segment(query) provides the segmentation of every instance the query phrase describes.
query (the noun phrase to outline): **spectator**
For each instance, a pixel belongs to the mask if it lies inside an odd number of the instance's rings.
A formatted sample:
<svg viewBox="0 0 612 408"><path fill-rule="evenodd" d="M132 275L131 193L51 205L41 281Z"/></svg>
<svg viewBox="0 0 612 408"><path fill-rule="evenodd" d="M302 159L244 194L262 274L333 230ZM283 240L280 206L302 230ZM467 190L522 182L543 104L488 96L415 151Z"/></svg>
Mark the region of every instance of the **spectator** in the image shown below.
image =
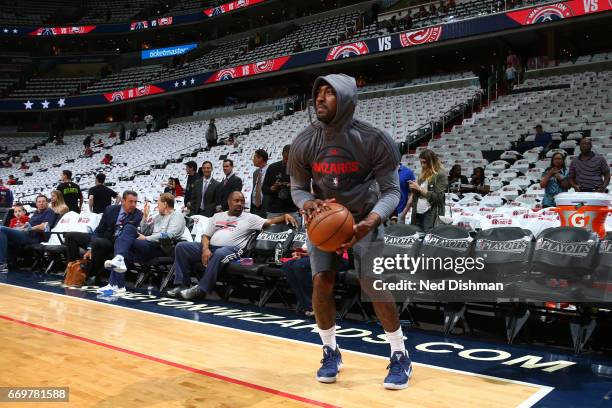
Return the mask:
<svg viewBox="0 0 612 408"><path fill-rule="evenodd" d="M207 149L209 149L215 146L217 146L217 142L218 138L217 129L215 123L215 118L211 118L209 122L208 128L205 135L207 143Z"/></svg>
<svg viewBox="0 0 612 408"><path fill-rule="evenodd" d="M429 231L439 223L439 217L445 215L445 195L448 185L448 178L437 155L433 151L426 149L421 152L419 156L421 167L421 173L417 181L413 181L409 183L410 188L413 192L410 197L408 206L412 208L412 217L411 224L417 225L425 231Z"/></svg>
<svg viewBox="0 0 612 408"><path fill-rule="evenodd" d="M61 182L56 189L60 191L63 195L66 204L70 210L75 212L80 213L83 202L83 196L80 187L76 183L72 182L72 172L69 170L63 170L61 176Z"/></svg>
<svg viewBox="0 0 612 408"><path fill-rule="evenodd" d="M221 187L219 193L218 200L216 204L216 212L226 211L229 209L228 204L228 199L231 193L235 191L242 191L243 183L240 177L239 177L233 173L233 161L230 159L225 159L223 162L223 171L225 175L224 179L221 182Z"/></svg>
<svg viewBox="0 0 612 408"><path fill-rule="evenodd" d="M83 144L84 148L91 147L91 145L93 138L93 134L89 134L83 141Z"/></svg>
<svg viewBox="0 0 612 408"><path fill-rule="evenodd" d="M88 203L90 212L98 214L104 213L105 209L111 204L113 198L116 200L116 205L120 202L118 193L104 185L106 178L105 174L99 172L96 176L95 186L91 187L88 192Z"/></svg>
<svg viewBox="0 0 612 408"><path fill-rule="evenodd" d="M408 202L410 195L410 188L409 184L416 179L416 178L412 170L401 163L398 169L399 176L400 196L400 200L395 212L391 215L401 218L404 224L406 214L409 209Z"/></svg>
<svg viewBox="0 0 612 408"><path fill-rule="evenodd" d="M34 155L31 160L31 163L37 163L41 161L39 157L40 156Z"/></svg>
<svg viewBox="0 0 612 408"><path fill-rule="evenodd" d="M244 213L245 200L244 195L239 191L234 191L228 198L228 211L215 214L209 223L200 243L195 243L184 242L177 245L175 251L175 261L173 267L175 271L175 283L177 287L167 293L172 296L176 296L180 293L181 297L188 300L204 296L215 288L218 272L223 266L232 261L240 258L243 249L252 233L274 224L285 222L297 226L295 220L289 214L271 219L264 219L254 214ZM188 289L190 282L190 276L196 264L201 261L205 269L198 284Z"/></svg>
<svg viewBox="0 0 612 408"><path fill-rule="evenodd" d="M95 143L94 147L100 148L104 148L104 143L102 139L100 137L96 143Z"/></svg>
<svg viewBox="0 0 612 408"><path fill-rule="evenodd" d="M220 194L221 184L212 177L213 166L210 161L205 161L201 166L203 176L195 182L193 189L192 198L190 205L190 215L202 215L210 218L214 215L216 208L216 204L218 201L218 195Z"/></svg>
<svg viewBox="0 0 612 408"><path fill-rule="evenodd" d="M15 175L9 175L7 181L6 185L16 185L18 180L13 176Z"/></svg>
<svg viewBox="0 0 612 408"><path fill-rule="evenodd" d="M605 192L610 182L610 171L609 166L606 160L602 155L596 154L592 151L592 143L590 138L583 138L580 143L580 155L573 159L570 165L569 176L569 180L570 186L574 188L576 192Z"/></svg>
<svg viewBox="0 0 612 408"><path fill-rule="evenodd" d="M305 247L292 253L292 259L287 261L282 265L281 269L285 276L289 285L296 296L298 302L297 309L298 313L303 313L307 316L313 316L312 299L313 286L312 279L312 271L310 263L310 258ZM345 255L341 259L338 271L345 271L349 269L348 256L345 251Z"/></svg>
<svg viewBox="0 0 612 408"><path fill-rule="evenodd" d="M545 155L548 150L550 150L552 143L552 136L549 132L544 132L541 123L535 126L536 133L535 138L533 143L535 147L542 147L543 149L542 154Z"/></svg>
<svg viewBox="0 0 612 408"><path fill-rule="evenodd" d="M480 86L484 94L485 98L488 96L488 88L490 73L487 67L486 66L481 64L477 72L478 77Z"/></svg>
<svg viewBox="0 0 612 408"><path fill-rule="evenodd" d="M29 217L23 205L16 205L14 208L13 218L11 219L9 224L9 228L16 229L23 229L29 221Z"/></svg>
<svg viewBox="0 0 612 408"><path fill-rule="evenodd" d="M127 140L135 140L137 136L138 130L138 125L136 121L132 120L128 125L129 135L129 139Z"/></svg>
<svg viewBox="0 0 612 408"><path fill-rule="evenodd" d="M542 202L543 208L551 207L555 207L555 196L560 193L566 191L569 185L568 176L568 171L565 165L565 156L561 153L554 153L551 158L551 163L549 168L542 174L542 178L539 185L546 190Z"/></svg>
<svg viewBox="0 0 612 408"><path fill-rule="evenodd" d="M59 190L55 190L51 192L51 208L60 219L62 216L70 211L69 207L65 203L63 194Z"/></svg>
<svg viewBox="0 0 612 408"><path fill-rule="evenodd" d="M124 123L122 122L120 126L120 130L119 135L120 144L124 143L126 139L126 127Z"/></svg>
<svg viewBox="0 0 612 408"><path fill-rule="evenodd" d="M274 163L270 165L265 173L265 177L263 182L262 191L264 195L264 200L266 204L266 217L270 219L288 213L300 224L301 217L296 206L291 198L290 187L290 178L287 172L287 164L291 145L288 144L283 147L282 154L282 160Z"/></svg>
<svg viewBox="0 0 612 408"><path fill-rule="evenodd" d="M455 192L461 192L461 185L467 185L468 181L467 177L461 174L462 169L460 164L454 164L449 173L448 180L449 190Z"/></svg>
<svg viewBox="0 0 612 408"><path fill-rule="evenodd" d="M514 67L517 72L520 68L520 62L518 57L512 50L508 50L507 54L506 65L509 67Z"/></svg>
<svg viewBox="0 0 612 408"><path fill-rule="evenodd" d="M90 274L90 279L99 284L102 277L101 274L104 269L104 262L112 253L114 249L114 242L122 233L126 225L131 225L138 228L142 220L143 213L136 208L137 200L138 196L136 192L128 190L122 194L121 205L112 205L107 207L104 212L98 225L93 234L76 232L69 232L65 234L65 243L68 249L68 261L73 261L79 259L79 248L88 248L83 258L91 260Z"/></svg>
<svg viewBox="0 0 612 408"><path fill-rule="evenodd" d="M149 223L149 202L145 204L143 217L141 223L141 232L137 231L137 226L132 224L125 225L122 232L114 241L114 257L104 262L104 267L111 271L108 285L98 290L106 295L117 296L125 294L125 273L127 269L126 264L168 255L165 249L181 238L185 230L185 219L182 214L174 209L175 201L174 197L168 193L162 193L157 200L158 215Z"/></svg>
<svg viewBox="0 0 612 408"><path fill-rule="evenodd" d="M144 120L146 128L146 133L150 133L152 131L154 118L153 117L151 114L147 114L144 118Z"/></svg>
<svg viewBox="0 0 612 408"><path fill-rule="evenodd" d="M84 152L84 157L88 158L93 156L93 150L90 146L86 146Z"/></svg>
<svg viewBox="0 0 612 408"><path fill-rule="evenodd" d="M46 232L54 225L57 216L48 206L48 201L45 195L39 195L36 199L36 210L32 215L28 223L21 228L12 229L4 226L0 226L0 273L5 273L9 270L7 265L9 250L13 250L28 244L34 244L39 243L46 238Z"/></svg>
<svg viewBox="0 0 612 408"><path fill-rule="evenodd" d="M29 166L28 166L26 161L22 161L20 166L19 169L22 170L28 170L29 168Z"/></svg>
<svg viewBox="0 0 612 408"><path fill-rule="evenodd" d="M187 179L186 184L184 191L184 201L186 206L189 207L191 204L192 196L194 188L196 181L202 176L198 173L197 164L195 161L188 161L185 166L185 170L187 175Z"/></svg>
<svg viewBox="0 0 612 408"><path fill-rule="evenodd" d="M251 193L250 208L251 213L258 215L262 218L266 216L266 211L267 203L264 202L263 185L264 180L268 166L267 162L268 160L268 153L262 149L257 149L254 153L252 159L253 165L257 168L253 174L253 185Z"/></svg>
<svg viewBox="0 0 612 408"><path fill-rule="evenodd" d="M183 190L180 184L180 181L176 178L170 177L167 182L167 186L164 190L164 193L169 193L176 197L184 195L183 194Z"/></svg>
<svg viewBox="0 0 612 408"><path fill-rule="evenodd" d="M518 74L516 69L514 66L508 65L505 72L506 74L506 79L508 86L508 90L512 90L514 86L517 82L517 76Z"/></svg>
<svg viewBox="0 0 612 408"><path fill-rule="evenodd" d="M473 191L480 194L486 194L490 191L490 187L488 184L488 180L485 176L485 171L483 167L476 167L473 172L472 177L469 184L473 185Z"/></svg>
<svg viewBox="0 0 612 408"><path fill-rule="evenodd" d="M303 51L303 47L299 40L296 40L296 41L293 48L293 53L297 53Z"/></svg>
<svg viewBox="0 0 612 408"><path fill-rule="evenodd" d="M115 138L117 135L114 130L111 130L110 134L109 132L109 138Z"/></svg>
<svg viewBox="0 0 612 408"><path fill-rule="evenodd" d="M358 88L361 88L365 86L366 85L366 81L364 76L362 75L364 74L360 74L357 79L356 83Z"/></svg>
<svg viewBox="0 0 612 408"><path fill-rule="evenodd" d="M107 155L106 153L101 161L101 164L105 165L109 165L112 163L113 157L113 156L107 153Z"/></svg>
<svg viewBox="0 0 612 408"><path fill-rule="evenodd" d="M1 178L0 181L0 208L11 208L13 205L14 197L13 192L9 189L11 188L6 187L3 182Z"/></svg>

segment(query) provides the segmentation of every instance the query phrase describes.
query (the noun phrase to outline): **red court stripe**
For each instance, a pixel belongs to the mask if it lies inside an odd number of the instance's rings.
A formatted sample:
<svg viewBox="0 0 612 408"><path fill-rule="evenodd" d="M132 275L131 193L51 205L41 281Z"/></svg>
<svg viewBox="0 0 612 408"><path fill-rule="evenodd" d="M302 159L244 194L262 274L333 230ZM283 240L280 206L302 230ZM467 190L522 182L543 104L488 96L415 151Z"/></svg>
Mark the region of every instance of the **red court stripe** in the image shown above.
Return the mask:
<svg viewBox="0 0 612 408"><path fill-rule="evenodd" d="M59 330L24 321L13 318L5 315L0 315L1 319L33 328L64 336L73 339L92 344L130 355L159 363L208 377L235 384L260 391L290 399L315 406L327 408L339 408L338 406L307 398L285 392L260 385L241 380L204 370L199 369L135 351L112 345L95 340Z"/></svg>

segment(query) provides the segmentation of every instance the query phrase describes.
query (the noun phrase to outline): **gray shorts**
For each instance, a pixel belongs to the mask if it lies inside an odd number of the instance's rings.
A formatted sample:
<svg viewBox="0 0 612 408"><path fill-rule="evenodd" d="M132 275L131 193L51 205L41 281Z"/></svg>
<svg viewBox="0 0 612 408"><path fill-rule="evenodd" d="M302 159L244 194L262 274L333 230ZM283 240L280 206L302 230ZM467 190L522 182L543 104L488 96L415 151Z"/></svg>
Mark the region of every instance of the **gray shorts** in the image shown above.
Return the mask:
<svg viewBox="0 0 612 408"><path fill-rule="evenodd" d="M377 229L370 232L353 246L355 269L360 277L364 273L368 273L368 271L361 271L363 265L373 265L371 258L382 255L384 243L384 228L381 224ZM309 240L307 240L307 247L310 258L310 262L313 278L318 272L329 271L338 271L340 264L341 256L335 253L331 253L322 251L313 246Z"/></svg>

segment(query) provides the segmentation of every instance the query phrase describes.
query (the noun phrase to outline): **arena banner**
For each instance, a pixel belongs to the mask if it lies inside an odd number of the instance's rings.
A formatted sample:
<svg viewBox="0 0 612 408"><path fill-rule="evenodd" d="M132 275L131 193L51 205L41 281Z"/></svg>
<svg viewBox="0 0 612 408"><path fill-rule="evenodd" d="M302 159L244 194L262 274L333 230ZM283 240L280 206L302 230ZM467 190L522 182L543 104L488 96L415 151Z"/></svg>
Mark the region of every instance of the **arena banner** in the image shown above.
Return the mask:
<svg viewBox="0 0 612 408"><path fill-rule="evenodd" d="M242 8L254 5L262 2L266 0L237 0L229 3L223 4L216 7L210 8L204 10L204 14L208 17L213 17Z"/></svg>
<svg viewBox="0 0 612 408"><path fill-rule="evenodd" d="M223 81L260 74L268 72L274 72L283 68L283 67L291 57L289 56L282 56L284 57L275 58L259 62L251 63L232 68L222 69L213 73L205 83L211 83Z"/></svg>
<svg viewBox="0 0 612 408"><path fill-rule="evenodd" d="M116 91L104 94L105 99L109 102L115 102L137 98L152 95L163 93L165 92L165 89L159 87L154 85L145 85L138 87Z"/></svg>
<svg viewBox="0 0 612 408"><path fill-rule="evenodd" d="M41 27L29 33L30 36L46 36L69 35L81 35L90 33L97 27L94 25L89 25L85 26L78 26L56 27Z"/></svg>
<svg viewBox="0 0 612 408"><path fill-rule="evenodd" d="M237 0L223 4L213 8L209 8L196 13L176 15L124 23L91 25L72 26L50 27L23 26L8 24L0 24L0 36L47 36L121 33L168 27L174 25L195 23L207 20L212 17L214 17L261 3L267 0Z"/></svg>
<svg viewBox="0 0 612 408"><path fill-rule="evenodd" d="M137 98L201 88L217 83L261 74L306 67L310 65L326 63L364 56L377 54L468 37L488 33L492 33L532 25L570 19L582 16L612 11L612 0L571 0L543 6L534 7L439 25L432 26L365 40L273 58L266 60L194 75L186 77L145 85L146 93L141 87L98 95L87 95L59 98L43 98L14 100L0 99L0 111L13 111L82 108L122 102Z"/></svg>

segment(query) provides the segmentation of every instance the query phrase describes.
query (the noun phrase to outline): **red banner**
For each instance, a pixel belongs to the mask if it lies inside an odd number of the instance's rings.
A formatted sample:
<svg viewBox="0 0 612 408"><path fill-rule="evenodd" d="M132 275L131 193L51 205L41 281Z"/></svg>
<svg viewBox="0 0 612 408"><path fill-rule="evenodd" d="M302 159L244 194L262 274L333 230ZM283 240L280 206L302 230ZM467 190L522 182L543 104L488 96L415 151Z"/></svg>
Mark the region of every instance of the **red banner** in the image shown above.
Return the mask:
<svg viewBox="0 0 612 408"><path fill-rule="evenodd" d="M44 36L67 35L76 35L87 34L94 30L96 27L94 24L89 26L80 26L58 27L43 27L39 28L34 31L30 32L29 35L34 36Z"/></svg>
<svg viewBox="0 0 612 408"><path fill-rule="evenodd" d="M142 97L150 95L160 94L166 91L162 88L158 87L154 85L144 85L144 86L106 93L104 95L105 99L110 103Z"/></svg>
<svg viewBox="0 0 612 408"><path fill-rule="evenodd" d="M348 58L361 55L365 55L370 52L368 47L366 43L362 41L353 43L345 44L334 47L330 49L326 58L326 61L336 60L341 59Z"/></svg>
<svg viewBox="0 0 612 408"><path fill-rule="evenodd" d="M290 56L284 56L268 60L244 65L236 67L219 70L209 77L206 83L213 83L221 81L250 76L268 72L272 72L280 70L290 58Z"/></svg>
<svg viewBox="0 0 612 408"><path fill-rule="evenodd" d="M423 44L428 43L436 42L440 39L443 30L442 26L436 26L423 29L406 32L401 33L399 37L402 47L409 47Z"/></svg>
<svg viewBox="0 0 612 408"><path fill-rule="evenodd" d="M572 0L563 2L506 13L507 16L522 25L527 25L545 23L583 15L594 14L610 10L612 10L612 0Z"/></svg>
<svg viewBox="0 0 612 408"><path fill-rule="evenodd" d="M216 7L210 8L203 11L208 17L212 17L236 10L242 8L251 6L262 2L266 0L237 0L229 3L223 4Z"/></svg>

